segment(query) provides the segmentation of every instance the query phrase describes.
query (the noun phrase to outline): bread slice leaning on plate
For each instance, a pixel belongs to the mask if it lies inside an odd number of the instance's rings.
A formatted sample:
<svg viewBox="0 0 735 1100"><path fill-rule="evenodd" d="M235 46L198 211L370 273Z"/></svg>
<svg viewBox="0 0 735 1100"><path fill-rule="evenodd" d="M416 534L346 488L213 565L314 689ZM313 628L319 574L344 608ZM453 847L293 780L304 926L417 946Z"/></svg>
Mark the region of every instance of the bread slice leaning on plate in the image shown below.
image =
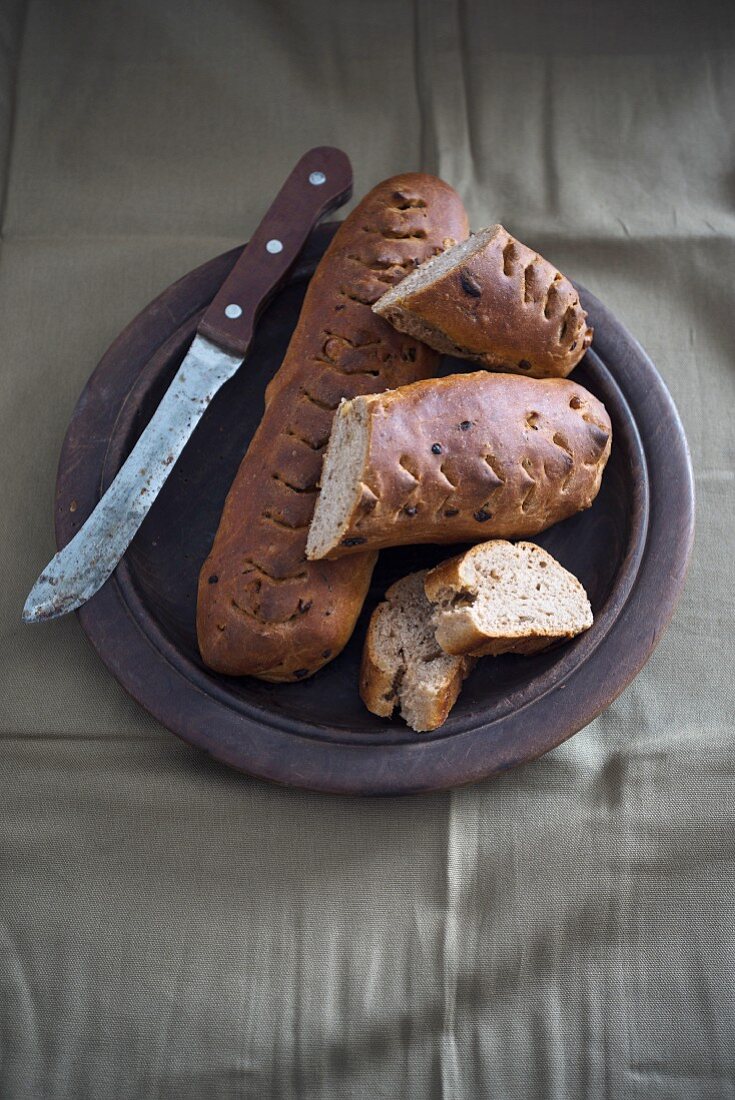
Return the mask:
<svg viewBox="0 0 735 1100"><path fill-rule="evenodd" d="M571 638L588 629L594 622L591 607L583 585L544 549L530 542L511 543L503 540L493 540L476 546L430 570L425 579L425 591L432 607L432 620L436 639L443 651L455 655L485 656L506 653L533 654L556 642Z"/></svg>
<svg viewBox="0 0 735 1100"><path fill-rule="evenodd" d="M475 662L470 658L450 656L442 651L435 638L431 618L431 606L424 593L425 570L403 577L387 590L385 599L373 612L364 646L360 679L360 695L369 711L383 717L390 717L397 706L405 720L416 732L431 731L444 723L458 696L462 683Z"/></svg>
<svg viewBox="0 0 735 1100"><path fill-rule="evenodd" d="M531 654L582 632L592 626L593 616L584 587L547 552L533 543L494 540L478 545L430 570L412 573L392 585L372 615L363 652L359 691L367 709L379 716L390 717L398 706L404 720L417 732L432 731L444 723L457 699L463 682L480 656L508 653Z"/></svg>

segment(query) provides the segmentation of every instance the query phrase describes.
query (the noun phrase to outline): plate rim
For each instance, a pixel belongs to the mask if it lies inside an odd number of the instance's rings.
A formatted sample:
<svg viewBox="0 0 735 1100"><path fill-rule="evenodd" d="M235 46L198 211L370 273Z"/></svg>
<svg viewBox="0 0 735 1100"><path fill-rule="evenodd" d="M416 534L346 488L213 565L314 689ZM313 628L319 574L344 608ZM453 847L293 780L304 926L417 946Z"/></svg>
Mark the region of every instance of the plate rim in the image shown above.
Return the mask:
<svg viewBox="0 0 735 1100"><path fill-rule="evenodd" d="M466 728L448 736L389 745L327 740L270 723L264 725L196 685L159 647L132 613L118 571L77 614L83 630L115 678L137 701L173 733L239 771L277 783L331 793L399 795L445 789L478 781L539 757L583 728L625 689L647 661L669 623L684 586L694 535L694 483L689 449L678 412L663 379L640 344L593 294L579 287L595 327L594 354L612 377L631 413L649 473L651 464L638 413L623 382L634 388L642 363L649 386L643 408L644 421L664 414L675 429L668 441L667 476L680 492L675 538L663 538L661 503L651 494L638 568L618 614L590 653L539 696L488 724ZM88 381L73 412L59 459L55 512L57 544L62 547L73 535L80 520L70 518L68 500L84 495L70 484L69 470L78 472L82 425L98 410L101 394L112 383L128 385L103 441L99 436L84 448L88 468L97 470L91 504L76 514L86 516L102 488L109 445L126 405L141 376L198 314L201 306L188 307L194 285L222 282L243 246L209 260L181 278L144 308L113 342ZM583 697L570 721L569 706L554 706L554 696L574 685L582 689L615 634L626 629L625 658ZM653 553L669 580L647 619L645 634L629 618L633 605L644 597L639 585L650 588ZM289 282L308 277L314 262L340 223L324 223L313 232ZM544 705L551 713L538 719L548 726L535 750L518 753L518 723ZM215 741L201 724L202 696L218 721ZM491 730L496 735L492 764L484 759L482 736ZM169 329L152 350L150 340L163 313ZM654 460L661 460L661 445L654 436L651 451ZM161 696L161 661L169 690ZM614 352L616 370L612 371L606 349ZM181 692L180 700L172 699L174 683ZM138 351L137 372L130 372ZM131 646L138 659L130 663ZM456 759L461 755L460 778Z"/></svg>

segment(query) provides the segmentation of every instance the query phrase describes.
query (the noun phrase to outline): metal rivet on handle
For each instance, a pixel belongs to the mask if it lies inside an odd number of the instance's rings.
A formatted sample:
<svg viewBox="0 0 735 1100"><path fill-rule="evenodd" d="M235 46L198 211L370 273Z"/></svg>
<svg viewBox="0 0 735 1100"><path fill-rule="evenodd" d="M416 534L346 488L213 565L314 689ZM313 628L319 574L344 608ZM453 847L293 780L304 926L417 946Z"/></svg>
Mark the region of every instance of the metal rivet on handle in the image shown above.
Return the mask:
<svg viewBox="0 0 735 1100"><path fill-rule="evenodd" d="M326 176L323 172L319 171L313 171L309 176L309 182L314 186L320 186L326 182Z"/></svg>
<svg viewBox="0 0 735 1100"><path fill-rule="evenodd" d="M227 305L224 311L227 318L234 319L239 318L242 314L243 310L239 305L233 303Z"/></svg>
<svg viewBox="0 0 735 1100"><path fill-rule="evenodd" d="M280 253L283 249L283 245L281 241L277 239L270 239L266 244L266 249L269 253L274 254Z"/></svg>

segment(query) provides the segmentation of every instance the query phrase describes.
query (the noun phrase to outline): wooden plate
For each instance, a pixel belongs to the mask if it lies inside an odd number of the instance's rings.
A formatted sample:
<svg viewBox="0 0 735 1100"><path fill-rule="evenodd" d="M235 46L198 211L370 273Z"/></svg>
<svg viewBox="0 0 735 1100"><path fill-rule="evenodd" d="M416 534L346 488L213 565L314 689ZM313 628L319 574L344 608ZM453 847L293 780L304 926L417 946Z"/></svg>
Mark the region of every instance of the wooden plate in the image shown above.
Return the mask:
<svg viewBox="0 0 735 1100"><path fill-rule="evenodd" d="M86 634L120 684L170 730L229 765L265 779L318 790L367 794L404 794L467 784L539 756L581 729L622 691L649 657L670 618L682 589L693 538L693 487L691 465L683 429L665 384L640 346L593 296L579 288L595 331L594 345L573 376L604 401L613 421L613 450L594 507L540 535L537 540L578 576L588 590L596 619L592 629L575 641L531 658L508 656L480 661L447 723L432 734L415 735L399 720L379 720L364 709L357 692L359 659L367 617L389 583L407 572L448 557L450 547L406 548L382 552L365 610L349 646L338 659L303 684L281 685L218 676L205 669L198 656L194 625L197 574L210 546L227 490L262 411L264 385L279 366L298 316L307 281L337 226L333 223L316 229L291 279L263 316L248 360L210 407L116 573L78 614ZM62 449L56 493L56 532L59 548L73 536L121 465L177 369L200 317L240 252L234 249L197 269L169 288L133 321L105 354L78 402ZM464 361L445 359L442 374L474 369Z"/></svg>

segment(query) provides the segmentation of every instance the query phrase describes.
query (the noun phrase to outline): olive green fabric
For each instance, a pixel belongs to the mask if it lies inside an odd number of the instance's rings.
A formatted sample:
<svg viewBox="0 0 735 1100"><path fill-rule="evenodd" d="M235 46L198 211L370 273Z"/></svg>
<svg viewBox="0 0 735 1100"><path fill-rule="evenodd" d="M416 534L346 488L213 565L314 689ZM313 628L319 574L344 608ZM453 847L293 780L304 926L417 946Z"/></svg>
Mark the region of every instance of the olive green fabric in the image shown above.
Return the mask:
<svg viewBox="0 0 735 1100"><path fill-rule="evenodd" d="M14 1100L273 1097L613 1098L703 1100L735 1097L735 760L733 745L735 303L735 9L729 3L545 2L290 0L6 0L0 8L0 153L2 228L0 259L0 737L0 1096ZM461 190L475 226L500 221L602 297L653 355L683 415L696 471L699 535L687 590L668 634L638 679L599 719L561 748L497 781L425 798L364 801L276 789L226 771L172 737L126 696L89 647L73 617L33 629L18 622L24 596L53 550L52 507L56 459L76 397L107 344L149 299L189 268L246 238L296 157L317 142L339 144L353 159L358 195L389 174L412 168L438 172Z"/></svg>

